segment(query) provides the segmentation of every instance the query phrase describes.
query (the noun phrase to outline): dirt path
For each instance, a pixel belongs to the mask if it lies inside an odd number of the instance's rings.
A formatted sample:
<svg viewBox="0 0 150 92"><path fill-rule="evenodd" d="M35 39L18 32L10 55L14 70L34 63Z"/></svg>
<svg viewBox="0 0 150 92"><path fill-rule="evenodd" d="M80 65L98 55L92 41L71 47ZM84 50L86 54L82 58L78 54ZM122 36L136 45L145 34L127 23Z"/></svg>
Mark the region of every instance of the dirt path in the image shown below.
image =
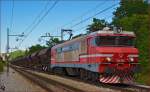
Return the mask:
<svg viewBox="0 0 150 92"><path fill-rule="evenodd" d="M9 75L7 75L6 68L5 68L3 73L1 74L0 75L0 92L48 92L36 84L31 81L27 79L23 76L21 75L17 72L10 68Z"/></svg>

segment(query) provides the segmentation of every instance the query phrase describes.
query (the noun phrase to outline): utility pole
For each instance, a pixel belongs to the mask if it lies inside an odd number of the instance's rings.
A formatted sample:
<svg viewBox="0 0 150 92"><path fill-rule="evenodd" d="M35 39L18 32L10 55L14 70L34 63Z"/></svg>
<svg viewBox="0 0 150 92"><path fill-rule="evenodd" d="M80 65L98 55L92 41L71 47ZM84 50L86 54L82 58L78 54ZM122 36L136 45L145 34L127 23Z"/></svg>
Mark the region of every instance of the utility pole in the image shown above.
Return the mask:
<svg viewBox="0 0 150 92"><path fill-rule="evenodd" d="M72 35L72 30L70 29L61 29L61 41L65 40L63 38L63 36L64 32L68 32L70 35L69 40L70 40L73 34Z"/></svg>
<svg viewBox="0 0 150 92"><path fill-rule="evenodd" d="M1 42L1 37L2 39L1 34L1 15L0 18L0 57L2 53L1 50L2 45ZM1 10L2 6L1 8L2 3L1 5L2 1L0 0L0 16L1 14Z"/></svg>
<svg viewBox="0 0 150 92"><path fill-rule="evenodd" d="M18 35L11 34L10 36L9 30L9 28L7 28L7 43L6 50L6 54L7 58L6 56L7 64L7 76L9 72L9 48L10 50L9 43L9 37L11 36L22 37L25 35L23 34L16 34Z"/></svg>
<svg viewBox="0 0 150 92"><path fill-rule="evenodd" d="M1 15L0 18L0 57L1 55L1 48L2 45L1 42L2 44L1 40L2 39L1 35L2 37L1 32ZM0 0L0 2L1 2L1 1ZM1 12L1 11L0 10L0 12Z"/></svg>
<svg viewBox="0 0 150 92"><path fill-rule="evenodd" d="M9 58L9 28L7 28L7 43L6 50L6 54L7 66L7 75L8 77L9 69L9 60L8 62Z"/></svg>

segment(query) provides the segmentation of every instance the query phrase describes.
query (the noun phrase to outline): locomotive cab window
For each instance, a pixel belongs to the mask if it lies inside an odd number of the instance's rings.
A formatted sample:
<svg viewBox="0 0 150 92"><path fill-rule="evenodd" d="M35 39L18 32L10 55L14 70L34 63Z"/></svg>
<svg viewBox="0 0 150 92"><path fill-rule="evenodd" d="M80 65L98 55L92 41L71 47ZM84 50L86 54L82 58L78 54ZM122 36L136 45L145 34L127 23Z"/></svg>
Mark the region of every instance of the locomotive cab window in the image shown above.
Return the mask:
<svg viewBox="0 0 150 92"><path fill-rule="evenodd" d="M134 42L135 38L134 37L124 36L99 36L95 38L95 42L96 46L134 46Z"/></svg>
<svg viewBox="0 0 150 92"><path fill-rule="evenodd" d="M97 46L96 43L96 39L94 38L92 38L90 42L91 46Z"/></svg>
<svg viewBox="0 0 150 92"><path fill-rule="evenodd" d="M62 48L57 48L56 51L57 53L61 53L62 52Z"/></svg>

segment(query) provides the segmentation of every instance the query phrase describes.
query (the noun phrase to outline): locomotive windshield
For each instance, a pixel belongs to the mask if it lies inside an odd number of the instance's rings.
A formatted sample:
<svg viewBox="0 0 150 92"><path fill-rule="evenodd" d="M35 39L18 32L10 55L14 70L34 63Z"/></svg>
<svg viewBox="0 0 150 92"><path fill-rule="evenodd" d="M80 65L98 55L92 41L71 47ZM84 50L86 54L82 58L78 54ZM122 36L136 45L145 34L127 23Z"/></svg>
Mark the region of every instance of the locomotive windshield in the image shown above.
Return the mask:
<svg viewBox="0 0 150 92"><path fill-rule="evenodd" d="M98 36L97 38L96 36L95 43L97 46L134 46L134 42L135 38L134 37L124 36Z"/></svg>

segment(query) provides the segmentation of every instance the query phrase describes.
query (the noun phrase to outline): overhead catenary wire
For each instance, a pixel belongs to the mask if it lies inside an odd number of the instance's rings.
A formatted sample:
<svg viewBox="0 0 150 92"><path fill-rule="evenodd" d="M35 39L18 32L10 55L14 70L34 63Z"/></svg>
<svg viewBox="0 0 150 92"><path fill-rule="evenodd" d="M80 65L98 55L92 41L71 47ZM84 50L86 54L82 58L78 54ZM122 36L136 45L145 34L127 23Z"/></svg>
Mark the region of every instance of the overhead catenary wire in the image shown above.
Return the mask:
<svg viewBox="0 0 150 92"><path fill-rule="evenodd" d="M77 29L78 30L73 30L72 32L83 30L81 31L87 31L87 29L88 25L84 26L83 26ZM112 17L114 15L111 15L107 16L103 18L104 20ZM65 36L65 35L66 34L62 35Z"/></svg>
<svg viewBox="0 0 150 92"><path fill-rule="evenodd" d="M87 18L86 18L78 23L77 23L74 25L70 27L72 28L90 19L97 15L98 15L104 12L117 5L118 4L115 4L111 6L95 14L94 15ZM37 26L38 24L39 26L39 24L42 19L42 18L38 21L40 22L37 22L27 34L25 37L25 39L23 39L19 46L23 43L23 42L28 36Z"/></svg>
<svg viewBox="0 0 150 92"><path fill-rule="evenodd" d="M63 28L68 25L74 22L75 21L80 19L84 16L94 11L98 8L102 6L107 2L104 0L104 1L99 3L94 7L86 11L79 16L66 23L61 26L57 28L56 29L56 30L62 28ZM55 30L55 29L54 28L54 30Z"/></svg>
<svg viewBox="0 0 150 92"><path fill-rule="evenodd" d="M65 24L62 26L61 25L62 28L72 23L77 20L78 20L84 16L94 11L98 8L102 6L107 2L105 1L102 2L98 4L94 7L93 8L88 10L79 16L73 19L69 22Z"/></svg>
<svg viewBox="0 0 150 92"><path fill-rule="evenodd" d="M24 38L19 44L17 47L19 48L21 45L30 34L42 21L49 13L56 5L57 4L59 0L56 0L52 6L50 7L49 8L43 15L36 23L27 34Z"/></svg>
<svg viewBox="0 0 150 92"><path fill-rule="evenodd" d="M30 22L32 23L26 27L26 29L21 33L24 33L31 29L34 24L35 26L35 24L45 11L48 7L50 3L50 0L48 0L41 11L39 13L35 18L33 21L34 22ZM18 47L18 49L21 44L25 39L22 39L20 43L19 42L18 46L15 47Z"/></svg>
<svg viewBox="0 0 150 92"><path fill-rule="evenodd" d="M83 29L88 27L88 25L81 27L76 30L72 31L74 32L75 31L79 31ZM113 17L113 15L108 15L110 16L107 16L101 19L105 20ZM87 29L83 30L86 31L86 30Z"/></svg>
<svg viewBox="0 0 150 92"><path fill-rule="evenodd" d="M24 33L27 31L35 24L45 11L49 5L50 4L50 0L48 0L46 4L45 3L44 7L39 13L33 21L23 32Z"/></svg>
<svg viewBox="0 0 150 92"><path fill-rule="evenodd" d="M70 27L71 29L75 27L76 26L80 25L81 23L85 22L90 19L93 18L93 17L98 15L104 12L105 12L110 9L114 7L120 3L116 3L100 11L93 15L89 17L84 19L85 20L82 20L79 22ZM88 26L83 26L85 27L82 27L77 30L73 30L72 32L78 31L81 30L87 27ZM83 30L85 31L87 29ZM66 34L62 35L65 36L65 35ZM105 19L106 19L106 18L105 17Z"/></svg>
<svg viewBox="0 0 150 92"><path fill-rule="evenodd" d="M84 22L85 22L90 19L93 18L93 17L98 15L114 7L119 4L117 3L115 4L114 4L104 9L93 15L84 19L85 20L82 20L79 22L71 26L70 28L74 28L74 27L79 25Z"/></svg>
<svg viewBox="0 0 150 92"><path fill-rule="evenodd" d="M104 12L105 12L110 9L114 7L120 3L116 3L100 11L93 15L86 18L75 24L70 27L70 29L71 29L79 25L84 22L85 22L90 19ZM86 26L82 27L83 28L76 30L71 31L73 32L78 31L83 29L87 27L88 26ZM87 29L83 30L85 31ZM66 34L62 35L65 36L65 35Z"/></svg>
<svg viewBox="0 0 150 92"><path fill-rule="evenodd" d="M75 21L80 19L84 16L94 11L98 8L103 6L106 2L107 1L103 1L103 2L98 3L96 6L90 9L83 13L79 16L73 19L69 22L61 26L60 28L62 28L74 22ZM65 34L64 33L64 35L65 35Z"/></svg>

